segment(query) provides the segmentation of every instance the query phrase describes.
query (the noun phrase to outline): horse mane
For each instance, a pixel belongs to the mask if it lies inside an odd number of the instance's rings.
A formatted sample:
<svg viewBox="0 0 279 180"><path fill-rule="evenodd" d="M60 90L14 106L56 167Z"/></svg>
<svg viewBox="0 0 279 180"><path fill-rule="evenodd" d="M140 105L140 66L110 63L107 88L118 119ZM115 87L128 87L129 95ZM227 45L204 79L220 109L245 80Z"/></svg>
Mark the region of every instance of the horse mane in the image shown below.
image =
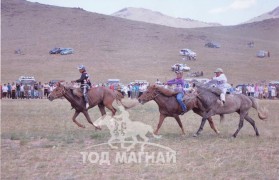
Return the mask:
<svg viewBox="0 0 279 180"><path fill-rule="evenodd" d="M170 97L170 96L174 96L175 95L179 93L177 92L176 92L170 89L164 88L163 86L155 85L154 85L157 90L164 95Z"/></svg>
<svg viewBox="0 0 279 180"><path fill-rule="evenodd" d="M220 88L207 86L206 85L199 83L197 83L195 84L198 89L209 92L219 97L220 95L221 93L222 95L222 90L218 89Z"/></svg>

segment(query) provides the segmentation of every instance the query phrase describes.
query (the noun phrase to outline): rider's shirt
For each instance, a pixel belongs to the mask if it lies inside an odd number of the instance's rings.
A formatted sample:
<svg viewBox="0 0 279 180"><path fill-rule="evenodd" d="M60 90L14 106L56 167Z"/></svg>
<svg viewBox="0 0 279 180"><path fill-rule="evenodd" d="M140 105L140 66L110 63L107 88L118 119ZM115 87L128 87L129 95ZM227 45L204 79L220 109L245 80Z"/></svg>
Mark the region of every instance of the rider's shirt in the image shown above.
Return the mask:
<svg viewBox="0 0 279 180"><path fill-rule="evenodd" d="M76 80L76 82L81 83L81 87L86 86L84 85L89 85L87 86L91 87L91 84L88 73L87 72L83 72L81 75L80 79Z"/></svg>
<svg viewBox="0 0 279 180"><path fill-rule="evenodd" d="M167 81L167 84L170 85L176 84L176 86L175 91L178 92L184 93L183 86L184 88L184 80L181 78L177 78Z"/></svg>
<svg viewBox="0 0 279 180"><path fill-rule="evenodd" d="M217 87L220 89L226 89L227 78L226 77L224 74L222 74L218 77L212 77L214 78L212 79L217 81Z"/></svg>

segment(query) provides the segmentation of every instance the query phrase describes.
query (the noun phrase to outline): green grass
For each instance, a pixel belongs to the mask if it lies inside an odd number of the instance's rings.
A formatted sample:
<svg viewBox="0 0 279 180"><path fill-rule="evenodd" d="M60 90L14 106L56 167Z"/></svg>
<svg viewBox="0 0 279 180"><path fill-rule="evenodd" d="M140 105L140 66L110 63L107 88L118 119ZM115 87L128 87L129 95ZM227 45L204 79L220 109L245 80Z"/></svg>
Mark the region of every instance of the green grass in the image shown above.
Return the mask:
<svg viewBox="0 0 279 180"><path fill-rule="evenodd" d="M112 161L111 165L103 165L88 163L83 164L80 152L85 151L109 152L112 157L119 151L108 148L110 146L91 147L98 144L105 143L110 137L109 130L105 127L100 131L95 131L94 127L87 122L83 116L78 117L78 121L86 126L84 130L72 122L71 118L74 112L70 108L70 104L64 100L59 100L52 102L45 100L2 100L1 128L2 148L1 162L2 174L1 179L28 179L32 178L69 179L89 179L93 178L114 179L228 179L277 179L279 164L279 137L278 130L279 126L278 113L279 101L264 101L264 106L269 104L270 118L265 122L258 119L253 109L250 114L255 120L261 136L256 138L253 128L246 121L243 128L236 139L231 138L238 125L238 114L226 115L226 120L220 124L218 116L214 117L214 122L221 132L220 136L216 135L207 123L202 134L198 138L191 137L199 126L201 118L191 112L182 117L182 122L186 131L186 135L181 137L181 131L175 120L171 118L166 119L159 132L163 136L159 139L152 139L151 142L169 147L177 151L177 162L173 164L150 165L142 164L116 164ZM132 121L141 121L155 128L158 122L159 116L158 108L154 101L128 110ZM89 111L92 119L96 120L100 116L97 107ZM159 151L155 147L148 146L144 149L148 152Z"/></svg>

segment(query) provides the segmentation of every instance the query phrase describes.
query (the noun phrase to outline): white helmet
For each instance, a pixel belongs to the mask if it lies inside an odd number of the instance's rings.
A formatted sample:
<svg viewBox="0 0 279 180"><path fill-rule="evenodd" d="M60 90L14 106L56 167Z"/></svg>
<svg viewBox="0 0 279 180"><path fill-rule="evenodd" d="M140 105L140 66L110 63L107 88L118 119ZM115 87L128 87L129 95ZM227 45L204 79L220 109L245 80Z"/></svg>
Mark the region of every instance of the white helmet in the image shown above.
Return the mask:
<svg viewBox="0 0 279 180"><path fill-rule="evenodd" d="M85 70L85 66L84 65L80 65L78 68L78 70Z"/></svg>
<svg viewBox="0 0 279 180"><path fill-rule="evenodd" d="M219 68L218 68L213 72L216 73L223 73L223 69Z"/></svg>

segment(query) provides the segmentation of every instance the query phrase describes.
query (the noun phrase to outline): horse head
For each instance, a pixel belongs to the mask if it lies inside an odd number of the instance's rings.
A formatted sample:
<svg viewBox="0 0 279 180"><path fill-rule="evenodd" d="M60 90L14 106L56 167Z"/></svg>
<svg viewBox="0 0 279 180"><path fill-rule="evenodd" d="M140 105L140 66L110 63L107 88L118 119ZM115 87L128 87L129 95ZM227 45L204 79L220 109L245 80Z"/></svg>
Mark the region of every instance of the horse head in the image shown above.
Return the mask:
<svg viewBox="0 0 279 180"><path fill-rule="evenodd" d="M143 104L149 101L154 100L156 96L158 96L157 86L155 85L150 85L144 93L143 91L143 93L138 99L138 101L142 104Z"/></svg>
<svg viewBox="0 0 279 180"><path fill-rule="evenodd" d="M49 94L48 98L51 102L52 101L55 99L57 99L63 97L66 91L66 87L64 86L59 82L58 82L55 89Z"/></svg>

